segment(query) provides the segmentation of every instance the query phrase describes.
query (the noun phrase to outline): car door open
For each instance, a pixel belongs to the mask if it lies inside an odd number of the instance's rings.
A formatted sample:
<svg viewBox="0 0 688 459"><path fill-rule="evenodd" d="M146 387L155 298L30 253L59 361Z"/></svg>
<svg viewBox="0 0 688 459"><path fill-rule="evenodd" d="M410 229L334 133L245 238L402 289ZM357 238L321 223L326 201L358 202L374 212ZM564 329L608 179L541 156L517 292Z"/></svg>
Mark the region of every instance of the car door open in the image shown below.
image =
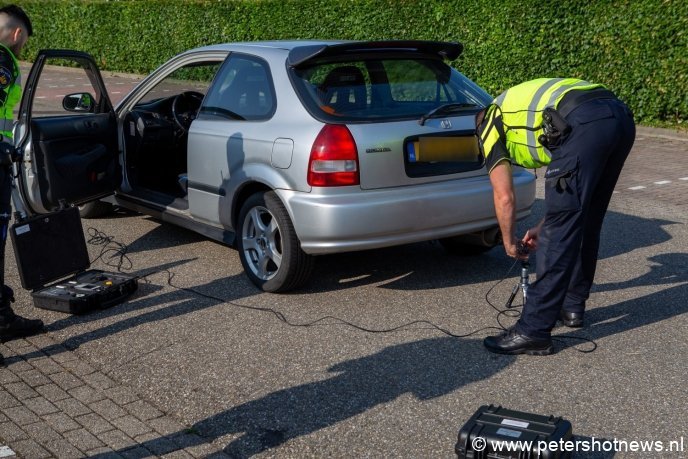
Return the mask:
<svg viewBox="0 0 688 459"><path fill-rule="evenodd" d="M19 121L15 131L15 141L21 156L21 162L17 163L20 193L27 213L44 213L59 208L61 204L81 204L113 193L121 180L121 170L118 159L117 121L100 73L92 57L86 53L68 50L41 50L38 55L27 79L19 113ZM69 66L75 70L68 78L55 79L46 74L45 69L49 65Z"/></svg>

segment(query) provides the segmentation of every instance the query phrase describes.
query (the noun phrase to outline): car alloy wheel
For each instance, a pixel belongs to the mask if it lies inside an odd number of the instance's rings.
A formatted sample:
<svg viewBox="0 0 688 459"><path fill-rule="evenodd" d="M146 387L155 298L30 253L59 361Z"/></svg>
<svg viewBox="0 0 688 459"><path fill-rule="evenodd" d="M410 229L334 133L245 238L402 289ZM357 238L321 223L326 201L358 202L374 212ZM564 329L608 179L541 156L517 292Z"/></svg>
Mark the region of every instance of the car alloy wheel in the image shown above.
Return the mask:
<svg viewBox="0 0 688 459"><path fill-rule="evenodd" d="M284 292L298 287L307 281L313 269L313 257L303 252L286 208L274 192L261 192L250 196L242 206L238 219L239 238L237 242L241 262L248 276L255 285L267 292Z"/></svg>
<svg viewBox="0 0 688 459"><path fill-rule="evenodd" d="M282 246L280 229L274 217L266 207L257 206L252 208L243 222L241 234L244 257L249 261L250 268L254 275L260 279L266 281L274 277L282 264Z"/></svg>
<svg viewBox="0 0 688 459"><path fill-rule="evenodd" d="M113 206L109 203L97 200L95 201L88 202L78 206L80 215L81 218L86 219L98 218L106 215L113 211Z"/></svg>

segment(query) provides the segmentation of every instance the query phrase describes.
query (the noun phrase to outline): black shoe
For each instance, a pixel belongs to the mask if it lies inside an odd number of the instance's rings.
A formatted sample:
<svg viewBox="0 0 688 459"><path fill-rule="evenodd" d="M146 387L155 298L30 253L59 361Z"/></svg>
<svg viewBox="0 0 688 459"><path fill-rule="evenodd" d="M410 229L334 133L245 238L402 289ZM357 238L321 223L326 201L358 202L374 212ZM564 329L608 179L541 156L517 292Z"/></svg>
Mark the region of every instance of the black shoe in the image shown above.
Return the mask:
<svg viewBox="0 0 688 459"><path fill-rule="evenodd" d="M11 303L15 302L13 291L10 287L3 285L1 289L2 293L0 301L0 342L4 342L19 338L35 335L43 330L44 325L41 320L24 318L15 314L11 307Z"/></svg>
<svg viewBox="0 0 688 459"><path fill-rule="evenodd" d="M583 327L584 312L569 312L562 310L559 318L564 325L571 328L578 328Z"/></svg>
<svg viewBox="0 0 688 459"><path fill-rule="evenodd" d="M513 327L496 336L490 336L484 339L484 345L490 352L513 355L517 354L538 355L548 355L552 353L552 343L551 339L538 340L522 334L517 331Z"/></svg>
<svg viewBox="0 0 688 459"><path fill-rule="evenodd" d="M12 314L12 318L8 319L4 319L0 321L0 341L4 343L4 342L20 338L31 336L43 331L44 323L38 319L28 319Z"/></svg>

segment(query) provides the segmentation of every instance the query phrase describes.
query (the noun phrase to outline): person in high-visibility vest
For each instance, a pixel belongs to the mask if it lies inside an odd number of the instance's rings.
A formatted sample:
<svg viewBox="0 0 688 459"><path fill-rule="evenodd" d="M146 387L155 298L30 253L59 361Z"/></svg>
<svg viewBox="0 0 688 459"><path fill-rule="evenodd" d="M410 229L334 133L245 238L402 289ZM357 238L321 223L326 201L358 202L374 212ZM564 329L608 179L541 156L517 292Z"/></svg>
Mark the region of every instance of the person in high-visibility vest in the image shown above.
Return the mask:
<svg viewBox="0 0 688 459"><path fill-rule="evenodd" d="M15 299L12 289L4 284L4 270L5 248L11 212L12 162L14 154L12 131L14 120L13 111L16 104L20 101L22 92L18 58L32 31L31 21L24 11L16 5L8 5L0 8L0 132L1 137L0 142L0 341L4 342L16 338L29 336L37 333L43 329L43 322L39 320L30 320L15 314L11 306Z"/></svg>
<svg viewBox="0 0 688 459"><path fill-rule="evenodd" d="M635 138L635 126L632 113L612 92L600 85L572 78L542 78L523 83L505 91L476 117L476 127L494 193L494 203L506 253L512 257L525 260L529 251L536 251L536 280L528 288L526 301L520 318L514 326L499 335L487 337L484 341L485 348L495 353L545 355L552 353L551 331L559 318L568 327L582 327L585 308L595 273L602 223L616 183ZM515 198L512 176L512 164L534 169L545 165L545 214L543 220L520 240L515 235Z"/></svg>

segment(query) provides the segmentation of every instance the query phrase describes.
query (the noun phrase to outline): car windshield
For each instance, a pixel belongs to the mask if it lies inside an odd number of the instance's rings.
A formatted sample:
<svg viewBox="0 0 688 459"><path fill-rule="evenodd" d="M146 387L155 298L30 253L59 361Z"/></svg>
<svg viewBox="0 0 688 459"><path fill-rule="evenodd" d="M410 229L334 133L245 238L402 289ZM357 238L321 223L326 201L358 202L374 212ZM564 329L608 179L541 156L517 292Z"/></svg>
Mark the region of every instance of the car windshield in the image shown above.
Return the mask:
<svg viewBox="0 0 688 459"><path fill-rule="evenodd" d="M379 58L374 56L345 60L318 62L294 70L294 83L306 106L316 118L331 121L361 122L398 120L418 118L443 105L454 104L468 108L487 106L492 100L491 96L463 75L438 59L418 57Z"/></svg>

